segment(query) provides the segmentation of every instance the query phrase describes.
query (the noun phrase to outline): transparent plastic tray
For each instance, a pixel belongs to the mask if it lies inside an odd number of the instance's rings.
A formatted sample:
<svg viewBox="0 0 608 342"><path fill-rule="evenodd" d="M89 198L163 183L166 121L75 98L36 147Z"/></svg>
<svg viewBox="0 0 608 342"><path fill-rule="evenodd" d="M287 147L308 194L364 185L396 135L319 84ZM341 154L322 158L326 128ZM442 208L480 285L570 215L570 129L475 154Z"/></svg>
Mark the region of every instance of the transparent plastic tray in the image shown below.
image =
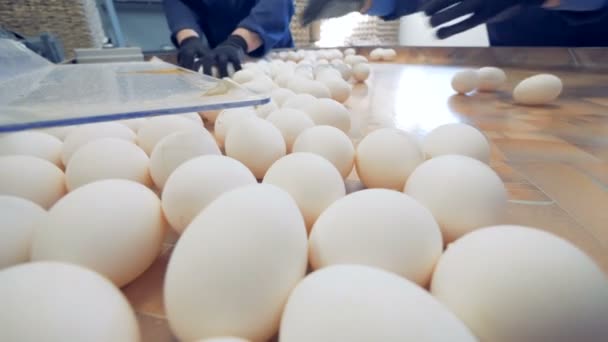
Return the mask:
<svg viewBox="0 0 608 342"><path fill-rule="evenodd" d="M16 42L0 38L0 132L16 131L36 128L71 125L140 117L222 109L263 104L269 101L269 97L255 94L228 80L220 80L183 69L164 62L140 62L69 65L53 65Z"/></svg>

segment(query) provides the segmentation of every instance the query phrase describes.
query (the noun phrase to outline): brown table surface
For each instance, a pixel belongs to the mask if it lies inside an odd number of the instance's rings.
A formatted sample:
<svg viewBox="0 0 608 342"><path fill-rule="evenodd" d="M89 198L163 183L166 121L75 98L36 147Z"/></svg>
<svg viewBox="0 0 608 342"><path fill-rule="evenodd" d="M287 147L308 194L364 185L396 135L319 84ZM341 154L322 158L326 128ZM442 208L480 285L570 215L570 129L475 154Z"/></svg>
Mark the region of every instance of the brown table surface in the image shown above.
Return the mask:
<svg viewBox="0 0 608 342"><path fill-rule="evenodd" d="M354 85L352 96L346 104L353 112L353 122L351 135L355 144L369 132L380 127L397 127L421 136L439 125L455 122L468 123L482 130L491 142L492 150L491 165L504 181L509 192L508 215L504 223L526 225L549 231L571 241L592 256L604 270L608 273L608 71L595 69L550 66L538 68L506 68L508 83L497 93L456 96L449 85L452 74L463 66L402 64L374 64L372 74L367 83ZM137 280L123 289L137 312L141 322L143 341L163 342L175 340L168 328L164 315L162 296L163 277L175 236L172 232L167 239L164 251L155 264ZM542 107L526 107L514 105L510 93L517 82L528 76L542 72L552 72L562 78L565 88L562 96L555 104ZM399 62L421 62L420 52L412 59L409 49L399 51ZM349 182L349 187L358 187L354 177Z"/></svg>

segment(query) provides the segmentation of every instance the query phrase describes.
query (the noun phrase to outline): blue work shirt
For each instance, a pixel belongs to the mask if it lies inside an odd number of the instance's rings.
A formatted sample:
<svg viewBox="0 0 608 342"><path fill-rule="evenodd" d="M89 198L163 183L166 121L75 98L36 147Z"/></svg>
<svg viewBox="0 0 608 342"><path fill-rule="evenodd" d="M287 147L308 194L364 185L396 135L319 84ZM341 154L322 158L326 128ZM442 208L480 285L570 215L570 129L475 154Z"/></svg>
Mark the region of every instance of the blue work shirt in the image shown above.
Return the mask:
<svg viewBox="0 0 608 342"><path fill-rule="evenodd" d="M294 12L293 0L163 0L164 8L174 44L177 32L183 29L192 29L199 33L199 36L206 38L208 44L212 49L224 41L237 28L243 28L258 34L263 42L261 47L249 54L258 57L263 55L273 48L288 47L294 47L289 25Z"/></svg>
<svg viewBox="0 0 608 342"><path fill-rule="evenodd" d="M503 21L487 24L490 44L494 46L608 46L608 0L562 0L559 7L548 9L537 7L522 8L511 17ZM374 0L368 14L380 16L387 20L393 20L405 15L416 13L422 0Z"/></svg>

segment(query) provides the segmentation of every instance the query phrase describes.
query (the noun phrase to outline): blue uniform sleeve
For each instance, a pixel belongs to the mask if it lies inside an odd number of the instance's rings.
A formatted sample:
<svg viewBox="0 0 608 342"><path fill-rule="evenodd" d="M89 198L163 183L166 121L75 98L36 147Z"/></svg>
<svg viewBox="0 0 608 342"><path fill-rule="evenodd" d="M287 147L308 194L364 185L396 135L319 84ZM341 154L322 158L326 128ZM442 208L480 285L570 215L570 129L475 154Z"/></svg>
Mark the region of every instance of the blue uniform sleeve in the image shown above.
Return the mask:
<svg viewBox="0 0 608 342"><path fill-rule="evenodd" d="M203 38L203 33L198 22L199 19L197 14L181 0L163 0L163 5L170 31L171 31L171 39L173 44L177 46L176 33L183 29L190 29L194 30Z"/></svg>
<svg viewBox="0 0 608 342"><path fill-rule="evenodd" d="M559 6L550 9L558 10L573 11L594 11L599 10L608 5L608 0L561 0Z"/></svg>
<svg viewBox="0 0 608 342"><path fill-rule="evenodd" d="M418 11L423 0L391 0L395 4L391 7L393 7L393 11L385 15L382 15L381 18L385 20L395 20L400 18L400 17L412 14ZM371 4L373 9L375 1L384 2L385 0L379 1L381 0L376 0Z"/></svg>
<svg viewBox="0 0 608 342"><path fill-rule="evenodd" d="M283 39L290 29L289 27L291 19L294 13L294 6L292 0L260 0L252 9L249 15L239 23L238 27L244 28L258 34L263 42L262 46L250 54L256 57L264 55Z"/></svg>
<svg viewBox="0 0 608 342"><path fill-rule="evenodd" d="M550 9L558 11L565 20L571 25L575 26L593 23L603 20L608 17L608 0L561 0L560 5Z"/></svg>

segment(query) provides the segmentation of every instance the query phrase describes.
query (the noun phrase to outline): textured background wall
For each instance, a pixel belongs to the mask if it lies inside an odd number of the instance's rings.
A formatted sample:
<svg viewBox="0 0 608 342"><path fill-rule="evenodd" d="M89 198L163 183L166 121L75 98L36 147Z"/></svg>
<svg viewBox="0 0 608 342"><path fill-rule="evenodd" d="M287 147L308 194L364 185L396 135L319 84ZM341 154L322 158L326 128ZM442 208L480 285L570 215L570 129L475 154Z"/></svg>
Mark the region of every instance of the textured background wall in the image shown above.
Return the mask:
<svg viewBox="0 0 608 342"><path fill-rule="evenodd" d="M99 14L94 0L0 0L0 22L7 28L25 35L37 35L43 32L49 32L61 38L67 56L72 56L74 47L101 47L104 37L104 33Z"/></svg>

